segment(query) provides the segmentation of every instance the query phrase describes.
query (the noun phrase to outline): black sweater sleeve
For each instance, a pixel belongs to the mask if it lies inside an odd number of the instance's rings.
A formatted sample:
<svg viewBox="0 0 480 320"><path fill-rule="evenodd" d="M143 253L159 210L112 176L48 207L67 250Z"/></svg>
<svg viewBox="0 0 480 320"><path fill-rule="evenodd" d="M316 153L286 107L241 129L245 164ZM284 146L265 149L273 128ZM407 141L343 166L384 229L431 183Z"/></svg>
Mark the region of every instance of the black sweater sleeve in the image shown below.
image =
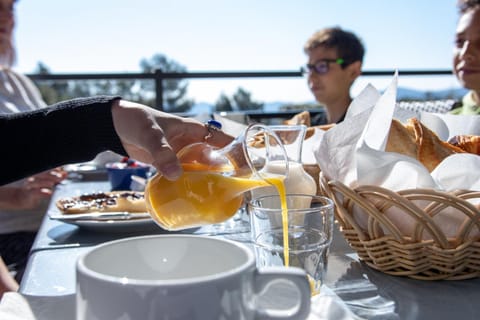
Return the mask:
<svg viewBox="0 0 480 320"><path fill-rule="evenodd" d="M59 103L46 108L30 112L5 115L0 115L0 185L52 168L65 164L88 161L92 159L101 151L109 150L122 154L126 153L114 128L111 112L112 102L120 97L99 96L88 98L79 98Z"/></svg>

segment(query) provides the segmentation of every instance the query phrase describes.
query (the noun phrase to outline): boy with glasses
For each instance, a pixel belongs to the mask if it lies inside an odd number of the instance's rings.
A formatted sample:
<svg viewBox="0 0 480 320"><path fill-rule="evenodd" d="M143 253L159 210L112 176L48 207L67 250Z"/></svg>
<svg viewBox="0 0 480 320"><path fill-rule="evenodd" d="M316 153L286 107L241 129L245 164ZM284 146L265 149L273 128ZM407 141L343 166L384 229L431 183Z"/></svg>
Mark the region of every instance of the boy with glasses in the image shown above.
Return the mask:
<svg viewBox="0 0 480 320"><path fill-rule="evenodd" d="M315 97L316 101L325 107L326 114L322 114L312 119L312 125L317 125L342 122L352 99L350 95L350 89L353 83L361 73L362 64L365 51L364 47L360 39L354 33L343 30L339 27L326 28L314 33L308 40L303 48L308 57L308 62L302 71L307 78L309 87Z"/></svg>

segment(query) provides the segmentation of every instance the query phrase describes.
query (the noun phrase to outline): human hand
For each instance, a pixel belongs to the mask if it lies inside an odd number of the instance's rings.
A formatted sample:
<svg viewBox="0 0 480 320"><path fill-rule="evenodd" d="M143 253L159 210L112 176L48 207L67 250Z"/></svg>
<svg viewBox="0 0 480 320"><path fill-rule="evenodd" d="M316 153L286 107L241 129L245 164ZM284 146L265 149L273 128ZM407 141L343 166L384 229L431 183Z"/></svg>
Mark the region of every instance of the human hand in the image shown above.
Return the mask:
<svg viewBox="0 0 480 320"><path fill-rule="evenodd" d="M138 160L152 165L163 175L168 179L173 180L177 179L182 173L182 169L178 160L176 154L183 147L192 143L205 141L204 139L209 133L206 127L201 123L192 119L184 118L163 112L154 109L140 104L123 100L116 100L112 107L112 116L115 129L122 142L123 145L129 156ZM232 137L220 131L216 131L212 136L208 138L208 143L217 147L222 147L233 141Z"/></svg>
<svg viewBox="0 0 480 320"><path fill-rule="evenodd" d="M50 198L56 185L66 178L67 173L59 167L54 169L45 171L13 183L0 187L0 208L10 210L22 210L33 209L37 207L46 199Z"/></svg>

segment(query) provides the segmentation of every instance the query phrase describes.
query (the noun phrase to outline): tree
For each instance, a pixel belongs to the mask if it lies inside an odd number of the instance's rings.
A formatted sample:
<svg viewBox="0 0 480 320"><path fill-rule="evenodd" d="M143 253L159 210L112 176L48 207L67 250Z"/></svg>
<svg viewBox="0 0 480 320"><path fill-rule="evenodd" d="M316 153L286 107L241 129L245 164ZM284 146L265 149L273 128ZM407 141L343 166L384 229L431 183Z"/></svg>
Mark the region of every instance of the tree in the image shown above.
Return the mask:
<svg viewBox="0 0 480 320"><path fill-rule="evenodd" d="M146 103L146 100L132 90L137 80L119 79L121 80L70 80L66 81L58 80L40 80L35 82L40 91L43 98L47 104L52 104L61 101L79 97L99 95L119 95L123 98L141 103ZM51 73L48 67L41 62L39 62L35 71L34 72L38 74L49 74Z"/></svg>
<svg viewBox="0 0 480 320"><path fill-rule="evenodd" d="M190 110L194 103L194 101L186 98L188 83L185 79L163 79L163 99L164 103L163 110L170 112L185 112ZM177 62L162 54L156 54L150 59L141 59L140 66L143 72L155 72L155 70L160 70L163 72L186 72L186 68ZM152 82L147 82L143 81L141 84L141 90L146 91L154 92L154 86Z"/></svg>
<svg viewBox="0 0 480 320"><path fill-rule="evenodd" d="M237 91L233 96L234 103L235 105L235 109L239 111L254 110L263 110L264 103L262 103L256 102L251 99L251 95L252 94L247 91L240 87L239 87Z"/></svg>
<svg viewBox="0 0 480 320"><path fill-rule="evenodd" d="M53 80L47 81L37 81L35 82L45 102L49 105L53 104L59 101L67 99L70 97L68 93L68 86L69 86L67 81L62 82ZM38 62L34 73L41 74L51 74L49 69L43 62Z"/></svg>
<svg viewBox="0 0 480 320"><path fill-rule="evenodd" d="M251 97L251 93L240 87L239 87L234 95L230 98L223 93L221 94L214 107L216 111L236 111L259 110L263 110L264 103L253 101Z"/></svg>
<svg viewBox="0 0 480 320"><path fill-rule="evenodd" d="M225 112L233 111L234 110L230 98L223 93L222 93L216 102L214 106L215 111L220 112L224 111Z"/></svg>
<svg viewBox="0 0 480 320"><path fill-rule="evenodd" d="M52 104L60 101L83 96L104 95L118 95L125 99L152 106L155 106L155 86L153 80L133 79L110 79L108 80L79 80L59 81L55 80L49 81L41 80L35 82L47 104ZM165 111L174 112L185 112L190 110L194 103L193 101L185 98L189 84L183 79L165 79L163 82L163 93L164 107ZM143 58L140 62L140 66L143 72L154 72L157 68L165 72L186 72L185 67L161 54L156 54L149 60ZM50 70L47 66L39 62L34 73L43 74L49 74Z"/></svg>

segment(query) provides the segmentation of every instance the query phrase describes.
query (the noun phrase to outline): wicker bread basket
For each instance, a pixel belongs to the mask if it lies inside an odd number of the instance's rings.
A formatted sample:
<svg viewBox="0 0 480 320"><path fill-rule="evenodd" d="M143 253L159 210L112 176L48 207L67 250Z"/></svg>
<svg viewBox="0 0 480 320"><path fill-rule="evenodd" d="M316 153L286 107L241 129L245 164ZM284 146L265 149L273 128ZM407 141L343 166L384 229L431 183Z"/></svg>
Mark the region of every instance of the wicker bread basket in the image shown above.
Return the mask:
<svg viewBox="0 0 480 320"><path fill-rule="evenodd" d="M424 280L461 280L480 276L480 210L467 200L480 199L480 192L468 191L460 191L449 193L425 189L405 190L397 193L378 186L362 186L352 189L337 181L328 181L321 173L320 178L321 193L331 198L335 203L335 215L341 227L341 231L349 244L357 253L360 259L373 268L388 274ZM435 217L446 210L455 210L459 215L461 223L454 237L446 236ZM412 232L407 237L389 217L386 213L392 209L414 222ZM356 218L359 212L365 217L363 228ZM417 207L419 201L427 206ZM429 239L424 239L426 233Z"/></svg>

